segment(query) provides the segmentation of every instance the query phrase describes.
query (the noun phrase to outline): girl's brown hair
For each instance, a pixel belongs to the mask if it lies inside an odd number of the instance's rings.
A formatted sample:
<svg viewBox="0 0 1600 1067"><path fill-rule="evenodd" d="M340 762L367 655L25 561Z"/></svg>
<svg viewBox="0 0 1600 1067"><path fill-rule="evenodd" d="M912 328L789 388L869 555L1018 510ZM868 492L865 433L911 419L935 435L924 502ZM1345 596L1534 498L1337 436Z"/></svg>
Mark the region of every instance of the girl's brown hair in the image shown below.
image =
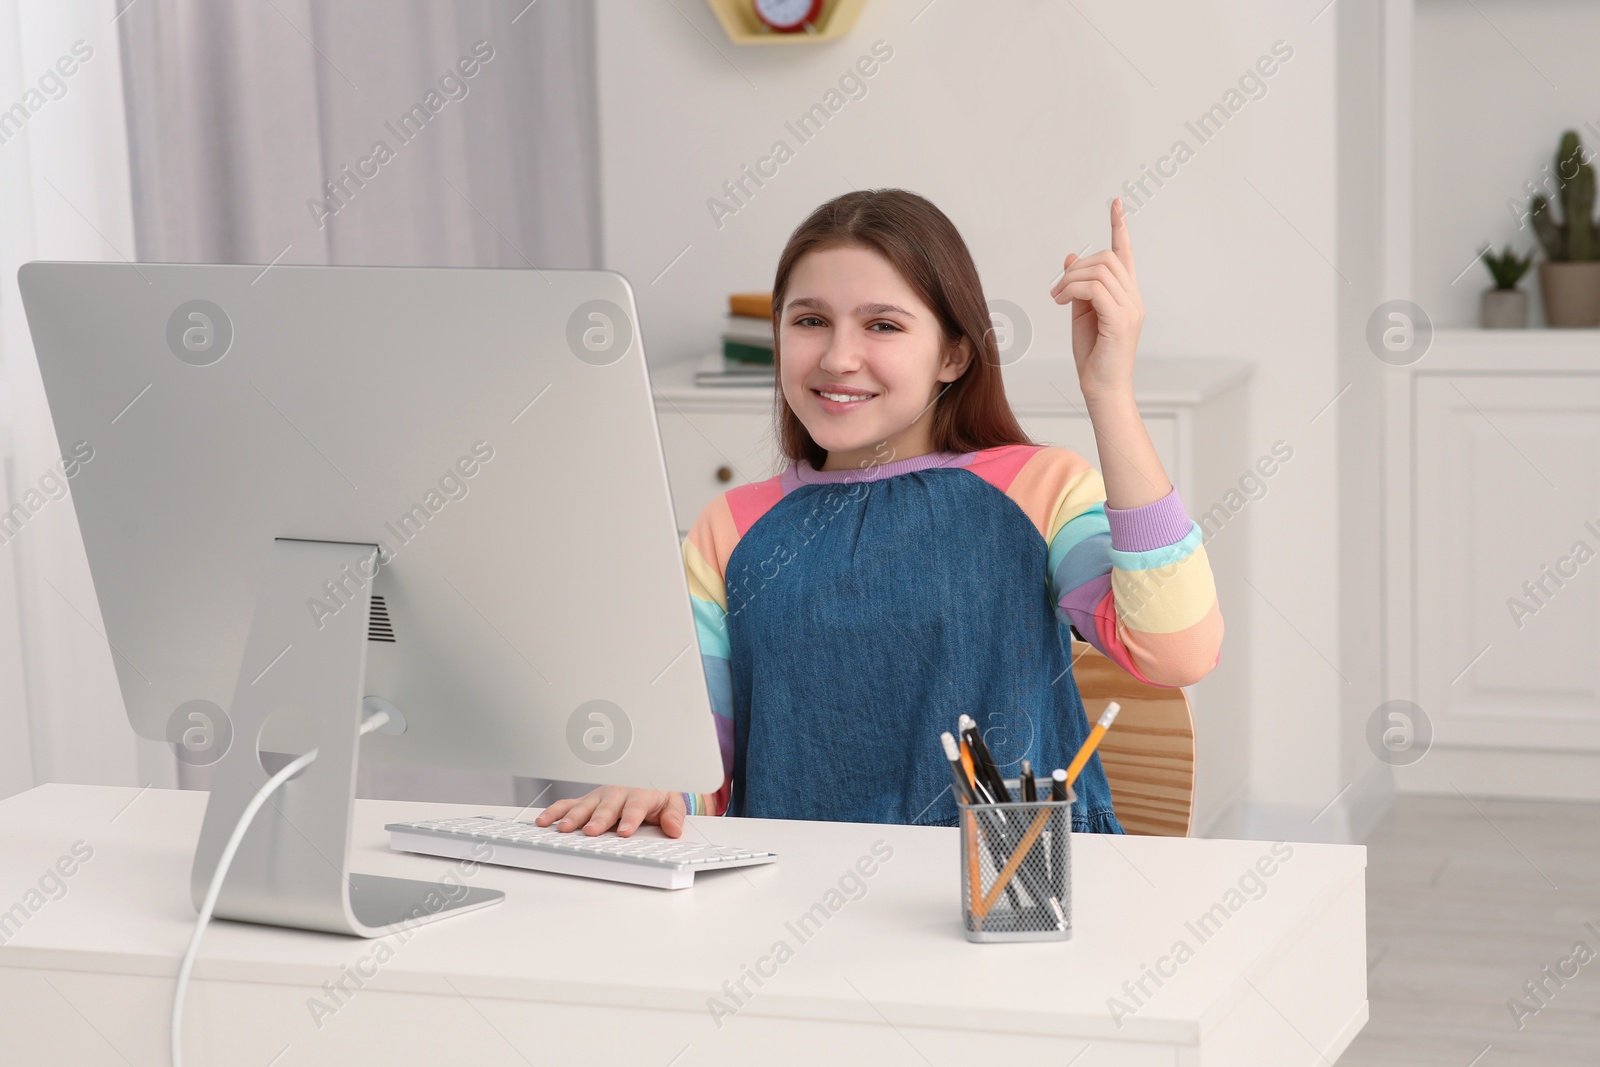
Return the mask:
<svg viewBox="0 0 1600 1067"><path fill-rule="evenodd" d="M780 324L788 284L795 266L806 253L846 245L869 247L889 261L938 319L946 344L952 348L969 341L973 353L962 376L946 385L931 410L933 450L965 452L1013 444L1033 444L1017 421L1005 396L992 322L975 265L964 241L949 218L929 200L903 189L876 189L846 193L817 207L793 232L780 256L773 288L772 316L774 335L775 403L781 450L790 461L808 460L819 470L827 458L782 394Z"/></svg>

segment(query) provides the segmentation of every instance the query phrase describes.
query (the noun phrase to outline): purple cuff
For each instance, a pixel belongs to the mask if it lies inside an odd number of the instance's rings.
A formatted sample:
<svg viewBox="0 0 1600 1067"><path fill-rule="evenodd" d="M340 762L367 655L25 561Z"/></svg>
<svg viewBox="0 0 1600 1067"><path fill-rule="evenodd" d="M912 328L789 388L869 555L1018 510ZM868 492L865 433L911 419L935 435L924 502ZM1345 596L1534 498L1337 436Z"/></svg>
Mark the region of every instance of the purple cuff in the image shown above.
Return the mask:
<svg viewBox="0 0 1600 1067"><path fill-rule="evenodd" d="M1104 509L1109 525L1113 549L1126 552L1142 552L1170 546L1180 541L1189 534L1192 524L1175 487L1166 496L1149 504L1129 509L1115 509L1108 506Z"/></svg>

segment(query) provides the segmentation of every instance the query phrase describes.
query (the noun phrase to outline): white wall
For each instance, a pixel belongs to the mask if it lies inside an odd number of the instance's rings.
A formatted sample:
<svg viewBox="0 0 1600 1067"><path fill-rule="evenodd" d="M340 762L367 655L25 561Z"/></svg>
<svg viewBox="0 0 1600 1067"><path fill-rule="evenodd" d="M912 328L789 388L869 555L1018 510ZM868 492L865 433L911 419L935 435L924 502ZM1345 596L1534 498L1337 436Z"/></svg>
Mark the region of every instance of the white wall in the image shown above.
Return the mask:
<svg viewBox="0 0 1600 1067"><path fill-rule="evenodd" d="M652 361L676 361L712 349L727 291L769 288L783 240L812 207L853 187L904 186L928 196L953 218L975 254L989 297L1014 300L1033 318L1036 341L1029 359L1070 358L1067 312L1046 297L1065 254L1108 244L1108 201L1182 137L1195 153L1130 221L1147 315L1140 351L1151 355L1234 355L1256 361L1247 465L1282 438L1295 454L1243 514L1253 526L1252 681L1249 801L1217 830L1311 838L1348 834L1340 811L1310 822L1347 783L1341 761L1341 679L1336 519L1339 419L1318 414L1339 391L1334 330L1342 267L1336 267L1335 17L1266 0L972 4L955 0L870 0L852 36L838 43L789 47L733 46L702 0L647 3L599 0L598 21L604 263L633 280ZM784 126L816 102L880 39L894 55L814 139L802 145ZM1294 54L1207 144L1185 129L1281 39ZM735 215L718 226L706 202L782 137L796 153ZM1215 502L1188 501L1193 514Z"/></svg>
<svg viewBox="0 0 1600 1067"><path fill-rule="evenodd" d="M1551 168L1561 132L1575 128L1590 151L1600 151L1600 68L1594 61L1595 42L1600 39L1600 6L1575 0L1547 0L1532 4L1511 0L1479 0L1474 4L1421 0L1416 5L1415 224L1417 301L1440 327L1477 326L1479 294L1493 283L1486 267L1472 261L1486 241L1499 253L1508 241L1523 255L1539 247L1530 227L1522 223L1507 202L1512 200L1519 214L1527 210L1526 181L1544 181L1543 168ZM1543 325L1535 265L1521 286L1531 294L1531 325Z"/></svg>

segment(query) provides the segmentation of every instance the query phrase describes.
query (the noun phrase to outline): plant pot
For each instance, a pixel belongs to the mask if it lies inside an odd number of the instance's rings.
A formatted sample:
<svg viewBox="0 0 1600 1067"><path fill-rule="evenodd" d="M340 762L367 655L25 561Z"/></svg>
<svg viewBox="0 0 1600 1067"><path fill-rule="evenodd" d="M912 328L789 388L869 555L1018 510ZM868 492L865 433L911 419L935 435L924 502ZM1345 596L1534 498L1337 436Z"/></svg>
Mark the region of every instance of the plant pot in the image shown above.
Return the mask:
<svg viewBox="0 0 1600 1067"><path fill-rule="evenodd" d="M1570 262L1541 261L1539 271L1542 301L1547 325L1560 328L1600 326L1600 261Z"/></svg>
<svg viewBox="0 0 1600 1067"><path fill-rule="evenodd" d="M1482 294L1480 312L1480 325L1486 329L1517 329L1526 328L1528 324L1528 301L1526 293L1518 289L1488 288Z"/></svg>

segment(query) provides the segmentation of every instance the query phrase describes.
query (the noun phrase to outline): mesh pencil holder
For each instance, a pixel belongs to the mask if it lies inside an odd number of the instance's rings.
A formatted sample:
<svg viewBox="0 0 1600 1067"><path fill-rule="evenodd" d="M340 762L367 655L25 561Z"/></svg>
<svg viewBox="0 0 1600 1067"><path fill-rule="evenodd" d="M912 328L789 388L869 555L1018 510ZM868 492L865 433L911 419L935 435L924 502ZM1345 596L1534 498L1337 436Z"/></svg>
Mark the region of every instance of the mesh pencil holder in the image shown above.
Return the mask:
<svg viewBox="0 0 1600 1067"><path fill-rule="evenodd" d="M960 873L963 924L967 940L977 942L1063 940L1071 938L1071 879L1070 875L1071 807L1076 795L1069 789L1068 800L972 804L958 802L961 856ZM1040 796L1049 797L1050 778L1035 779ZM1005 781L1014 796L1022 795L1017 780Z"/></svg>

